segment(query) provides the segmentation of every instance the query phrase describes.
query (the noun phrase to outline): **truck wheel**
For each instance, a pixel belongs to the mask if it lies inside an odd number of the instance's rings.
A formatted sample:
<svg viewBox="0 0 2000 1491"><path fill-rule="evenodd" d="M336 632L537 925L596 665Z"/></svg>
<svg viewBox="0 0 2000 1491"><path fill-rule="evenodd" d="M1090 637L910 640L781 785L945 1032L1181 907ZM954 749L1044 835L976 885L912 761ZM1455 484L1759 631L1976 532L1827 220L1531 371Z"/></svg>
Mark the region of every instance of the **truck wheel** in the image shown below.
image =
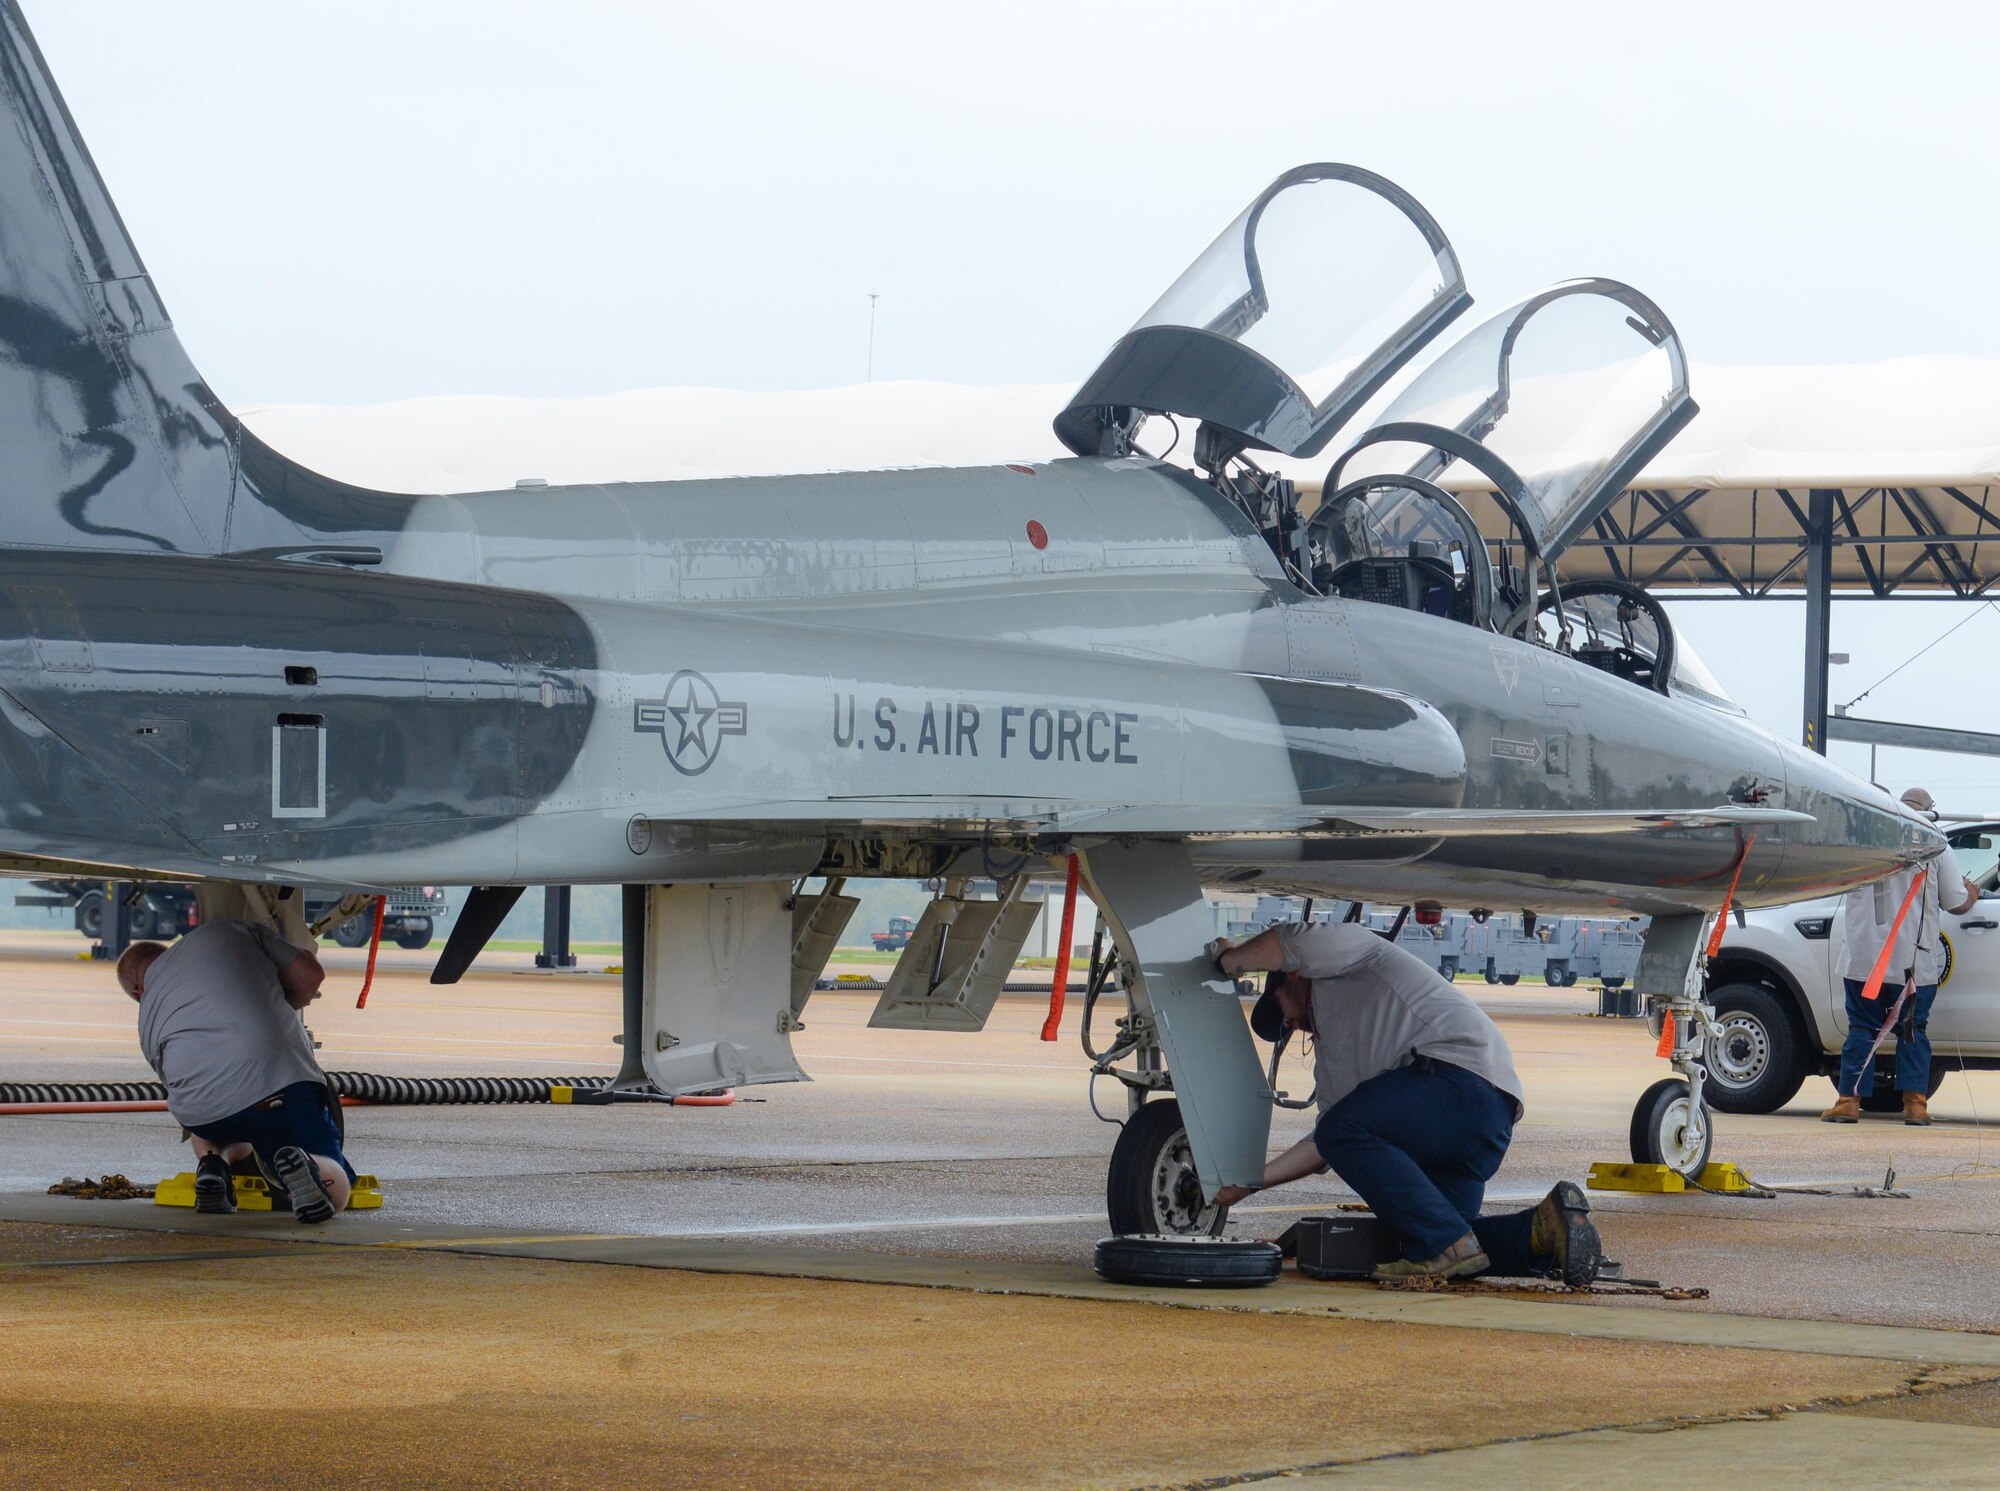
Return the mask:
<svg viewBox="0 0 2000 1491"><path fill-rule="evenodd" d="M1498 974L1497 982L1504 986L1513 986L1518 984L1520 975L1517 973Z"/></svg>
<svg viewBox="0 0 2000 1491"><path fill-rule="evenodd" d="M82 935L93 942L102 941L106 898L102 891L92 890L85 893L76 904L74 914L76 930Z"/></svg>
<svg viewBox="0 0 2000 1491"><path fill-rule="evenodd" d="M1145 1102L1127 1119L1112 1152L1107 1181L1107 1212L1112 1231L1120 1235L1160 1236L1219 1235L1226 1221L1226 1208L1205 1205L1178 1102L1170 1098Z"/></svg>
<svg viewBox="0 0 2000 1491"><path fill-rule="evenodd" d="M1248 1239L1217 1239L1199 1235L1168 1237L1115 1236L1101 1240L1095 1249L1094 1270L1109 1281L1131 1284L1210 1287L1255 1287L1277 1281L1282 1269L1282 1253L1274 1242Z"/></svg>
<svg viewBox="0 0 2000 1491"><path fill-rule="evenodd" d="M1440 960L1439 971L1441 976L1448 982L1454 982L1458 973L1458 960L1454 958L1448 958Z"/></svg>
<svg viewBox="0 0 2000 1491"><path fill-rule="evenodd" d="M1805 1043L1798 1021L1782 997L1762 985L1729 982L1709 993L1721 1034L1707 1049L1704 1094L1711 1106L1731 1114L1771 1113L1781 1108L1796 1095L1808 1074Z"/></svg>
<svg viewBox="0 0 2000 1491"><path fill-rule="evenodd" d="M418 950L424 948L432 941L433 933L432 923L427 919L415 919L396 934L395 941L399 947L410 950Z"/></svg>
<svg viewBox="0 0 2000 1491"><path fill-rule="evenodd" d="M342 923L333 930L332 937L336 944L344 948L354 949L366 946L371 939L373 929L371 916L358 915Z"/></svg>
<svg viewBox="0 0 2000 1491"><path fill-rule="evenodd" d="M1665 1165L1687 1177L1697 1176L1708 1160L1713 1138L1713 1126L1703 1114L1696 1133L1688 1085L1684 1079L1673 1077L1660 1080L1644 1092L1635 1108L1630 1131L1630 1152L1635 1163Z"/></svg>
<svg viewBox="0 0 2000 1491"><path fill-rule="evenodd" d="M1565 988L1575 983L1576 979L1567 962L1553 961L1545 967L1545 982L1552 987Z"/></svg>

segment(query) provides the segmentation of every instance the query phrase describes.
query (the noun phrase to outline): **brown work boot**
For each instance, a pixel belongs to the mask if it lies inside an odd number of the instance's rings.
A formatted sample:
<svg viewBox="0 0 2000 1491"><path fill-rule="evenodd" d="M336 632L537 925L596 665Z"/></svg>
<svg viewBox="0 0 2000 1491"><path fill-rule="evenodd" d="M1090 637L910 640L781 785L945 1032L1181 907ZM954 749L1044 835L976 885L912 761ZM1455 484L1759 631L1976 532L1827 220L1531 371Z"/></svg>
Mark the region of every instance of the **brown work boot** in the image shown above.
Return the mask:
<svg viewBox="0 0 2000 1491"><path fill-rule="evenodd" d="M1859 1098L1852 1095L1839 1095L1835 1104L1821 1115L1822 1121L1832 1123L1859 1123L1861 1111Z"/></svg>
<svg viewBox="0 0 2000 1491"><path fill-rule="evenodd" d="M1563 1281L1572 1288L1583 1288L1594 1282L1602 1261L1602 1243L1596 1228L1589 1218L1589 1205L1580 1188L1570 1181L1561 1181L1534 1209L1531 1223L1530 1252L1539 1257L1552 1257Z"/></svg>
<svg viewBox="0 0 2000 1491"><path fill-rule="evenodd" d="M1474 1235L1469 1232L1440 1254L1424 1261L1397 1260L1376 1265L1372 1277L1379 1279L1400 1279L1420 1276L1447 1279L1469 1276L1483 1272L1491 1266L1488 1255L1481 1249Z"/></svg>
<svg viewBox="0 0 2000 1491"><path fill-rule="evenodd" d="M1929 1126L1933 1122L1928 1111L1927 1097L1924 1093L1913 1091L1906 1091L1901 1094L1903 1106L1903 1121L1908 1126Z"/></svg>

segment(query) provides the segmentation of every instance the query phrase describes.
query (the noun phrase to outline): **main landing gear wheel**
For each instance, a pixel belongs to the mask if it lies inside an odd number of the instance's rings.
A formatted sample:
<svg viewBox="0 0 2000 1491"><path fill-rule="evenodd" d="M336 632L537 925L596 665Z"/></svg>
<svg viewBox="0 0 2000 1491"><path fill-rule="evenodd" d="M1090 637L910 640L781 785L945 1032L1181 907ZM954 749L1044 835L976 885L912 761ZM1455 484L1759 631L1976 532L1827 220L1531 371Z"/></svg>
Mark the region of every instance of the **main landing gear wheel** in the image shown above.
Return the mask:
<svg viewBox="0 0 2000 1491"><path fill-rule="evenodd" d="M1223 1230L1227 1209L1205 1204L1178 1101L1170 1098L1143 1103L1125 1122L1111 1156L1107 1182L1107 1211L1112 1231L1123 1236L1216 1236Z"/></svg>
<svg viewBox="0 0 2000 1491"><path fill-rule="evenodd" d="M1098 1242L1094 1262L1095 1272L1108 1280L1126 1284L1219 1287L1254 1287L1274 1282L1282 1272L1282 1252L1274 1242L1246 1239L1223 1239L1199 1236L1114 1236Z"/></svg>
<svg viewBox="0 0 2000 1491"><path fill-rule="evenodd" d="M1697 1176L1708 1161L1714 1128L1707 1114L1694 1115L1687 1080L1674 1076L1655 1083L1641 1097L1635 1109L1630 1130L1630 1152L1635 1163L1664 1165L1687 1177Z"/></svg>

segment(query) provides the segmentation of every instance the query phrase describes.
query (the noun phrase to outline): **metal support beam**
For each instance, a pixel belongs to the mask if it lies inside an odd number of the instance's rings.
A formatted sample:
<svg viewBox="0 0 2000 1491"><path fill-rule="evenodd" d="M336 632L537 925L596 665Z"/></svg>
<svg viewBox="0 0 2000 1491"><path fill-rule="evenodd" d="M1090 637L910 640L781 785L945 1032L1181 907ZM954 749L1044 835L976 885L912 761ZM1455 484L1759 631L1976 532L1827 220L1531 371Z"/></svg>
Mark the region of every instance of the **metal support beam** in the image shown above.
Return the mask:
<svg viewBox="0 0 2000 1491"><path fill-rule="evenodd" d="M116 962L132 942L132 909L129 903L134 887L129 882L111 881L104 884L106 901L102 914L99 942L91 948L92 959Z"/></svg>
<svg viewBox="0 0 2000 1491"><path fill-rule="evenodd" d="M1834 489L1812 488L1805 536L1807 593L1804 656L1805 691L1802 742L1808 749L1825 754L1828 714L1831 578L1833 547L1833 515L1835 495Z"/></svg>
<svg viewBox="0 0 2000 1491"><path fill-rule="evenodd" d="M612 1084L613 1090L650 1090L653 1084L644 1066L644 1002L649 903L648 886L641 884L622 886L622 996L621 1067Z"/></svg>
<svg viewBox="0 0 2000 1491"><path fill-rule="evenodd" d="M545 896L542 950L534 957L537 968L552 969L575 968L577 960L571 951L571 886L545 886Z"/></svg>
<svg viewBox="0 0 2000 1491"><path fill-rule="evenodd" d="M1827 723L1829 738L1876 745L1983 756L2000 756L2000 735L1980 732L1916 725L1836 714Z"/></svg>

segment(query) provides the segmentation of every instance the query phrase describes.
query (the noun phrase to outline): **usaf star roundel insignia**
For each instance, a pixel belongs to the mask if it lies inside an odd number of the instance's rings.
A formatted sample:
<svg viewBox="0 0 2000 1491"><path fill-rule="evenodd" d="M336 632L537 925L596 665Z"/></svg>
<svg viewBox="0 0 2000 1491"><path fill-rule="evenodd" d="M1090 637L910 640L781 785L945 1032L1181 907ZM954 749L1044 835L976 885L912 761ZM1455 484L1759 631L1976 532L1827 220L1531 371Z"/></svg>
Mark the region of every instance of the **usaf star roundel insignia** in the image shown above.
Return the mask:
<svg viewBox="0 0 2000 1491"><path fill-rule="evenodd" d="M747 704L740 702L723 702L708 678L693 670L681 670L671 677L660 700L642 700L635 704L635 732L660 734L669 763L684 775L699 775L715 762L724 736L747 734Z"/></svg>

